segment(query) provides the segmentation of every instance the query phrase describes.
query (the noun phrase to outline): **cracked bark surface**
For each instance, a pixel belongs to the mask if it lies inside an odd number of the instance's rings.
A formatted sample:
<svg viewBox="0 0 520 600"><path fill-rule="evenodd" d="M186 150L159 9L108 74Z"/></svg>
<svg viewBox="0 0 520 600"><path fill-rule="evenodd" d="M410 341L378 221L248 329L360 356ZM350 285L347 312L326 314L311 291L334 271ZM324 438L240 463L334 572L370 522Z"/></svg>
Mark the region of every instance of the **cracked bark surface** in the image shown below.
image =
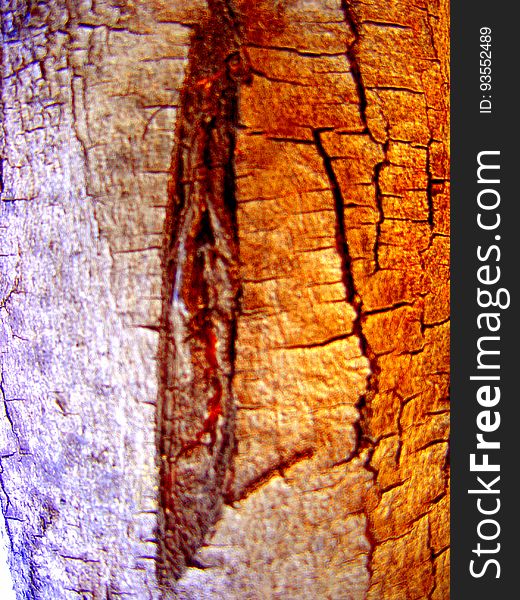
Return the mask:
<svg viewBox="0 0 520 600"><path fill-rule="evenodd" d="M3 418L0 431L2 510L11 544L10 565L19 598L225 598L444 599L449 597L449 474L448 445L449 309L448 6L445 1L348 2L317 0L189 3L156 0L109 3L56 2L43 6L21 1L2 2L2 201L0 205L0 309ZM171 230L172 190L179 175L171 166L179 147L183 89L219 72L224 55L216 49L206 67L194 67L193 46L210 38L208 16L219 5L231 7L240 25L237 43L247 52L253 75L251 86L240 86L233 155L235 213L241 293L233 355L233 453L207 496L217 509L202 506L202 519L180 501L183 527L204 528L183 559L170 558L177 581L161 591L155 572L161 531L156 444L156 405L161 393L158 363L164 355L164 238ZM208 403L196 408L175 403L173 418L178 436L189 438L197 418L206 433ZM189 451L193 478L207 472L199 453Z"/></svg>

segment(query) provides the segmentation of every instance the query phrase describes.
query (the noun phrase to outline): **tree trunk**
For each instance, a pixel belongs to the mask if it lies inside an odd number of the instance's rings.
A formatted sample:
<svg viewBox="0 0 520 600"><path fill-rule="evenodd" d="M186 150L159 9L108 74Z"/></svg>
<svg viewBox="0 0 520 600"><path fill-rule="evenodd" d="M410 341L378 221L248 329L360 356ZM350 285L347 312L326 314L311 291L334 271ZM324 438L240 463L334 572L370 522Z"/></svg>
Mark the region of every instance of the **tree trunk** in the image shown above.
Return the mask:
<svg viewBox="0 0 520 600"><path fill-rule="evenodd" d="M396 600L449 598L449 463L448 450L449 308L448 3L443 0L381 2L240 0L99 2L2 0L2 201L0 205L0 337L1 341L0 498L9 541L8 559L17 598L175 598Z"/></svg>

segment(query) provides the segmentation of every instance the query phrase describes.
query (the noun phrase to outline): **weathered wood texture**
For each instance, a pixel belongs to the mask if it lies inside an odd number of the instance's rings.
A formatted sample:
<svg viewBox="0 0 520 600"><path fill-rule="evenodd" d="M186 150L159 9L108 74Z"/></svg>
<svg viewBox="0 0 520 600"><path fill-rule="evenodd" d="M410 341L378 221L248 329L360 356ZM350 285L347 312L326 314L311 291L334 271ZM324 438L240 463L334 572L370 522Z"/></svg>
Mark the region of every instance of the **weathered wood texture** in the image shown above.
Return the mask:
<svg viewBox="0 0 520 600"><path fill-rule="evenodd" d="M208 11L204 3L161 0L35 3L2 1L2 201L0 205L0 294L1 390L5 413L0 420L1 504L11 542L10 565L18 598L170 598L208 599L321 598L360 600L448 599L449 595L449 477L448 454L449 307L448 4L444 0L351 2L336 0L237 1L232 5L253 73L252 85L242 86L234 162L241 291L234 359L235 447L219 517L171 590L160 592L156 576L158 495L156 416L164 227L181 111L183 81L193 85L189 51ZM180 431L189 426L178 413Z"/></svg>

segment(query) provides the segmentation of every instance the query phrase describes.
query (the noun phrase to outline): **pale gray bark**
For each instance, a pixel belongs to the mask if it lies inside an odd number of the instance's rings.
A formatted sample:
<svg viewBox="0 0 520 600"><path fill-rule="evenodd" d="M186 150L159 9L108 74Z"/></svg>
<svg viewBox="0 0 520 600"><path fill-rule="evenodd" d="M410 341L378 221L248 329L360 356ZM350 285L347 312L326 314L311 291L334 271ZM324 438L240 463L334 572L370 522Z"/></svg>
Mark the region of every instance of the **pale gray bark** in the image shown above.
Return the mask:
<svg viewBox="0 0 520 600"><path fill-rule="evenodd" d="M161 260L171 164L182 102L180 90L189 77L189 50L207 7L203 0L67 1L2 0L2 90L0 244L0 500L8 542L8 559L17 598L54 599L160 598L254 600L276 598L395 599L427 597L443 600L447 589L446 360L446 263L440 273L430 251L446 252L445 100L437 83L447 76L434 45L446 45L445 7L431 0L425 7L318 0L235 2L254 71L253 86L242 90L235 162L242 292L233 384L237 411L232 477L222 513L172 590L160 592L156 574L158 494L156 435L157 370L162 286ZM374 419L361 423L361 398L367 396ZM429 376L434 383L416 391Z"/></svg>
<svg viewBox="0 0 520 600"><path fill-rule="evenodd" d="M19 598L57 598L156 597L155 563L156 485L154 424L157 377L154 361L160 301L160 252L168 170L173 142L178 96L186 62L190 31L181 21L187 17L179 7L168 14L138 4L119 7L99 2L94 11L85 3L51 3L37 7L19 2L3 6L3 192L0 207L1 247L1 327L3 416L2 423L2 506L11 543L10 565Z"/></svg>

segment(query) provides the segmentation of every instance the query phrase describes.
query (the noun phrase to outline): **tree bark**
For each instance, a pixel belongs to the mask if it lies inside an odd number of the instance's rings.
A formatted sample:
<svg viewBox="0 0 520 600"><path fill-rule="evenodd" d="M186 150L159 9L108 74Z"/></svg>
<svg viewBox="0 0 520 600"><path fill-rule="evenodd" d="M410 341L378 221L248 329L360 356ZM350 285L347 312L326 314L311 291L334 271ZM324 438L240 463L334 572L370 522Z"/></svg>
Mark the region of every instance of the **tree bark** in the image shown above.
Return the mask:
<svg viewBox="0 0 520 600"><path fill-rule="evenodd" d="M295 598L362 600L449 598L449 122L449 14L446 0L376 2L235 0L101 2L4 0L2 4L2 201L0 205L0 337L1 341L0 498L9 542L9 563L17 598ZM239 54L252 79L229 86L229 59ZM175 288L181 264L186 284ZM185 216L195 205L201 208L197 218ZM181 383L193 367L194 383Z"/></svg>

